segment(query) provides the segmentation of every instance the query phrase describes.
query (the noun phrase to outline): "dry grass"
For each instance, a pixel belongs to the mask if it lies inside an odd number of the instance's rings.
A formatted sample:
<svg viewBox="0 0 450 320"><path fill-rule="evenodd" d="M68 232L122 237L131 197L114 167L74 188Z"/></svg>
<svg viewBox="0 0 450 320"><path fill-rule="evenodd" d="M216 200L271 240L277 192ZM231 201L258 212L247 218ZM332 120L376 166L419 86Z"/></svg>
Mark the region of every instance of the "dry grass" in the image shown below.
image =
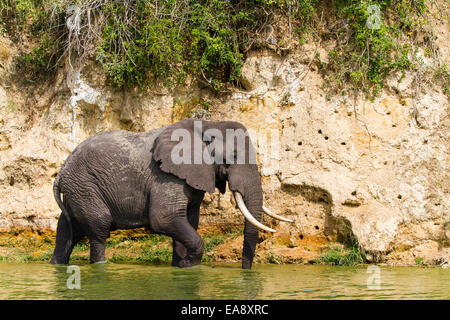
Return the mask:
<svg viewBox="0 0 450 320"><path fill-rule="evenodd" d="M11 55L10 51L6 45L0 43L0 60L5 61L11 56Z"/></svg>

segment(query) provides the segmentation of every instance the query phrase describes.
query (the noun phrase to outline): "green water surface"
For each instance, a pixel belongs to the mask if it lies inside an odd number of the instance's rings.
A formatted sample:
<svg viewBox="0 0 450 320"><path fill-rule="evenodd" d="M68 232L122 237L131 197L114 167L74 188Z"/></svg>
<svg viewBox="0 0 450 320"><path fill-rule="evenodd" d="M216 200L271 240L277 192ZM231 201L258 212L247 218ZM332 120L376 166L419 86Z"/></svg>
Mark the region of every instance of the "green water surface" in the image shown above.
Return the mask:
<svg viewBox="0 0 450 320"><path fill-rule="evenodd" d="M76 287L76 280L70 277L76 273L67 273L67 266L53 266L46 263L22 263L0 262L0 299L450 299L450 269L414 267L397 267L379 266L378 270L368 272L367 266L349 267L314 265L255 265L252 270L242 270L238 264L203 264L194 268L182 269L164 265L120 264L111 263L94 265L85 264L79 265L80 276L79 289L69 289L67 285Z"/></svg>

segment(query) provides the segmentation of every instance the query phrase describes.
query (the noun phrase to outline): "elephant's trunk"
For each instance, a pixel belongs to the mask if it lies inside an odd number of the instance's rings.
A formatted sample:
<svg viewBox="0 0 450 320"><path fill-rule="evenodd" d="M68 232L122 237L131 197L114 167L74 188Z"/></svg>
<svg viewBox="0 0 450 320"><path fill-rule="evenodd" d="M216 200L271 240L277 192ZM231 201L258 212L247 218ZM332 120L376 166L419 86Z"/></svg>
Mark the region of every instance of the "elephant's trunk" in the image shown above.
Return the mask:
<svg viewBox="0 0 450 320"><path fill-rule="evenodd" d="M247 269L251 268L255 252L256 245L258 237L258 228L252 222L258 225L261 221L263 202L263 197L260 177L256 165L245 165L239 168L237 166L231 169L228 176L229 188L235 195L236 201L242 212L247 216L245 220L243 249L242 258L242 268ZM276 231L272 229L267 231ZM271 229L264 226L264 228Z"/></svg>
<svg viewBox="0 0 450 320"><path fill-rule="evenodd" d="M247 269L251 268L255 252L256 245L258 237L258 228L248 219L245 220L244 234L244 238L242 258L242 268ZM243 197L244 202L246 207L256 221L261 221L262 209L262 191L258 191L245 194Z"/></svg>

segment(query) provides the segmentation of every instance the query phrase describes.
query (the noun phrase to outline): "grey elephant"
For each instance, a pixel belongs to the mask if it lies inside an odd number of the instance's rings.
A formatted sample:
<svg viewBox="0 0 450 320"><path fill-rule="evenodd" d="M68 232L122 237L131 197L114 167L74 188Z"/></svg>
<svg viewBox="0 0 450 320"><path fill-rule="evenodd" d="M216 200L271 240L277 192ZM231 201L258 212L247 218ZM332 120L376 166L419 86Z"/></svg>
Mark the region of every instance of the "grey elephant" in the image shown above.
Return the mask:
<svg viewBox="0 0 450 320"><path fill-rule="evenodd" d="M189 267L200 264L203 252L203 240L197 232L200 206L205 192L213 193L217 187L222 194L226 191L226 182L233 193L239 208L245 217L242 268L250 269L253 261L259 229L276 232L260 223L263 211L275 218L286 221L291 221L272 213L263 205L262 189L253 147L245 127L241 123L228 121L218 122L188 119L148 132L136 133L120 130L104 132L87 139L74 149L61 168L55 179L54 186L55 198L62 212L57 225L56 245L50 264L67 264L73 248L82 238L87 237L90 245L90 263L105 262L105 244L111 230L147 227L152 232L173 237L172 266ZM230 133L241 133L228 138Z"/></svg>

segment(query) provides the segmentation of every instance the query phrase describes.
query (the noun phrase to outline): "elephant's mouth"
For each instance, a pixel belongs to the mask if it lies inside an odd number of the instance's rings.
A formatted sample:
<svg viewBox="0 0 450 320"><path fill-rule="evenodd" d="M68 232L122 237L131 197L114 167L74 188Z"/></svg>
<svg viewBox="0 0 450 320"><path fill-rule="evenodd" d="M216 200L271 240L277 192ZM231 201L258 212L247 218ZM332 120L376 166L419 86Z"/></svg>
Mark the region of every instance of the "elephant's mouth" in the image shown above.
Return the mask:
<svg viewBox="0 0 450 320"><path fill-rule="evenodd" d="M238 206L241 212L248 221L256 227L262 230L268 231L273 233L277 231L276 230L268 227L259 222L256 218L253 217L253 216L247 208L245 204L241 194L238 192L234 192L235 199ZM263 212L272 217L278 220L289 222L293 222L293 220L283 217L273 213L267 208L264 206L262 206Z"/></svg>

